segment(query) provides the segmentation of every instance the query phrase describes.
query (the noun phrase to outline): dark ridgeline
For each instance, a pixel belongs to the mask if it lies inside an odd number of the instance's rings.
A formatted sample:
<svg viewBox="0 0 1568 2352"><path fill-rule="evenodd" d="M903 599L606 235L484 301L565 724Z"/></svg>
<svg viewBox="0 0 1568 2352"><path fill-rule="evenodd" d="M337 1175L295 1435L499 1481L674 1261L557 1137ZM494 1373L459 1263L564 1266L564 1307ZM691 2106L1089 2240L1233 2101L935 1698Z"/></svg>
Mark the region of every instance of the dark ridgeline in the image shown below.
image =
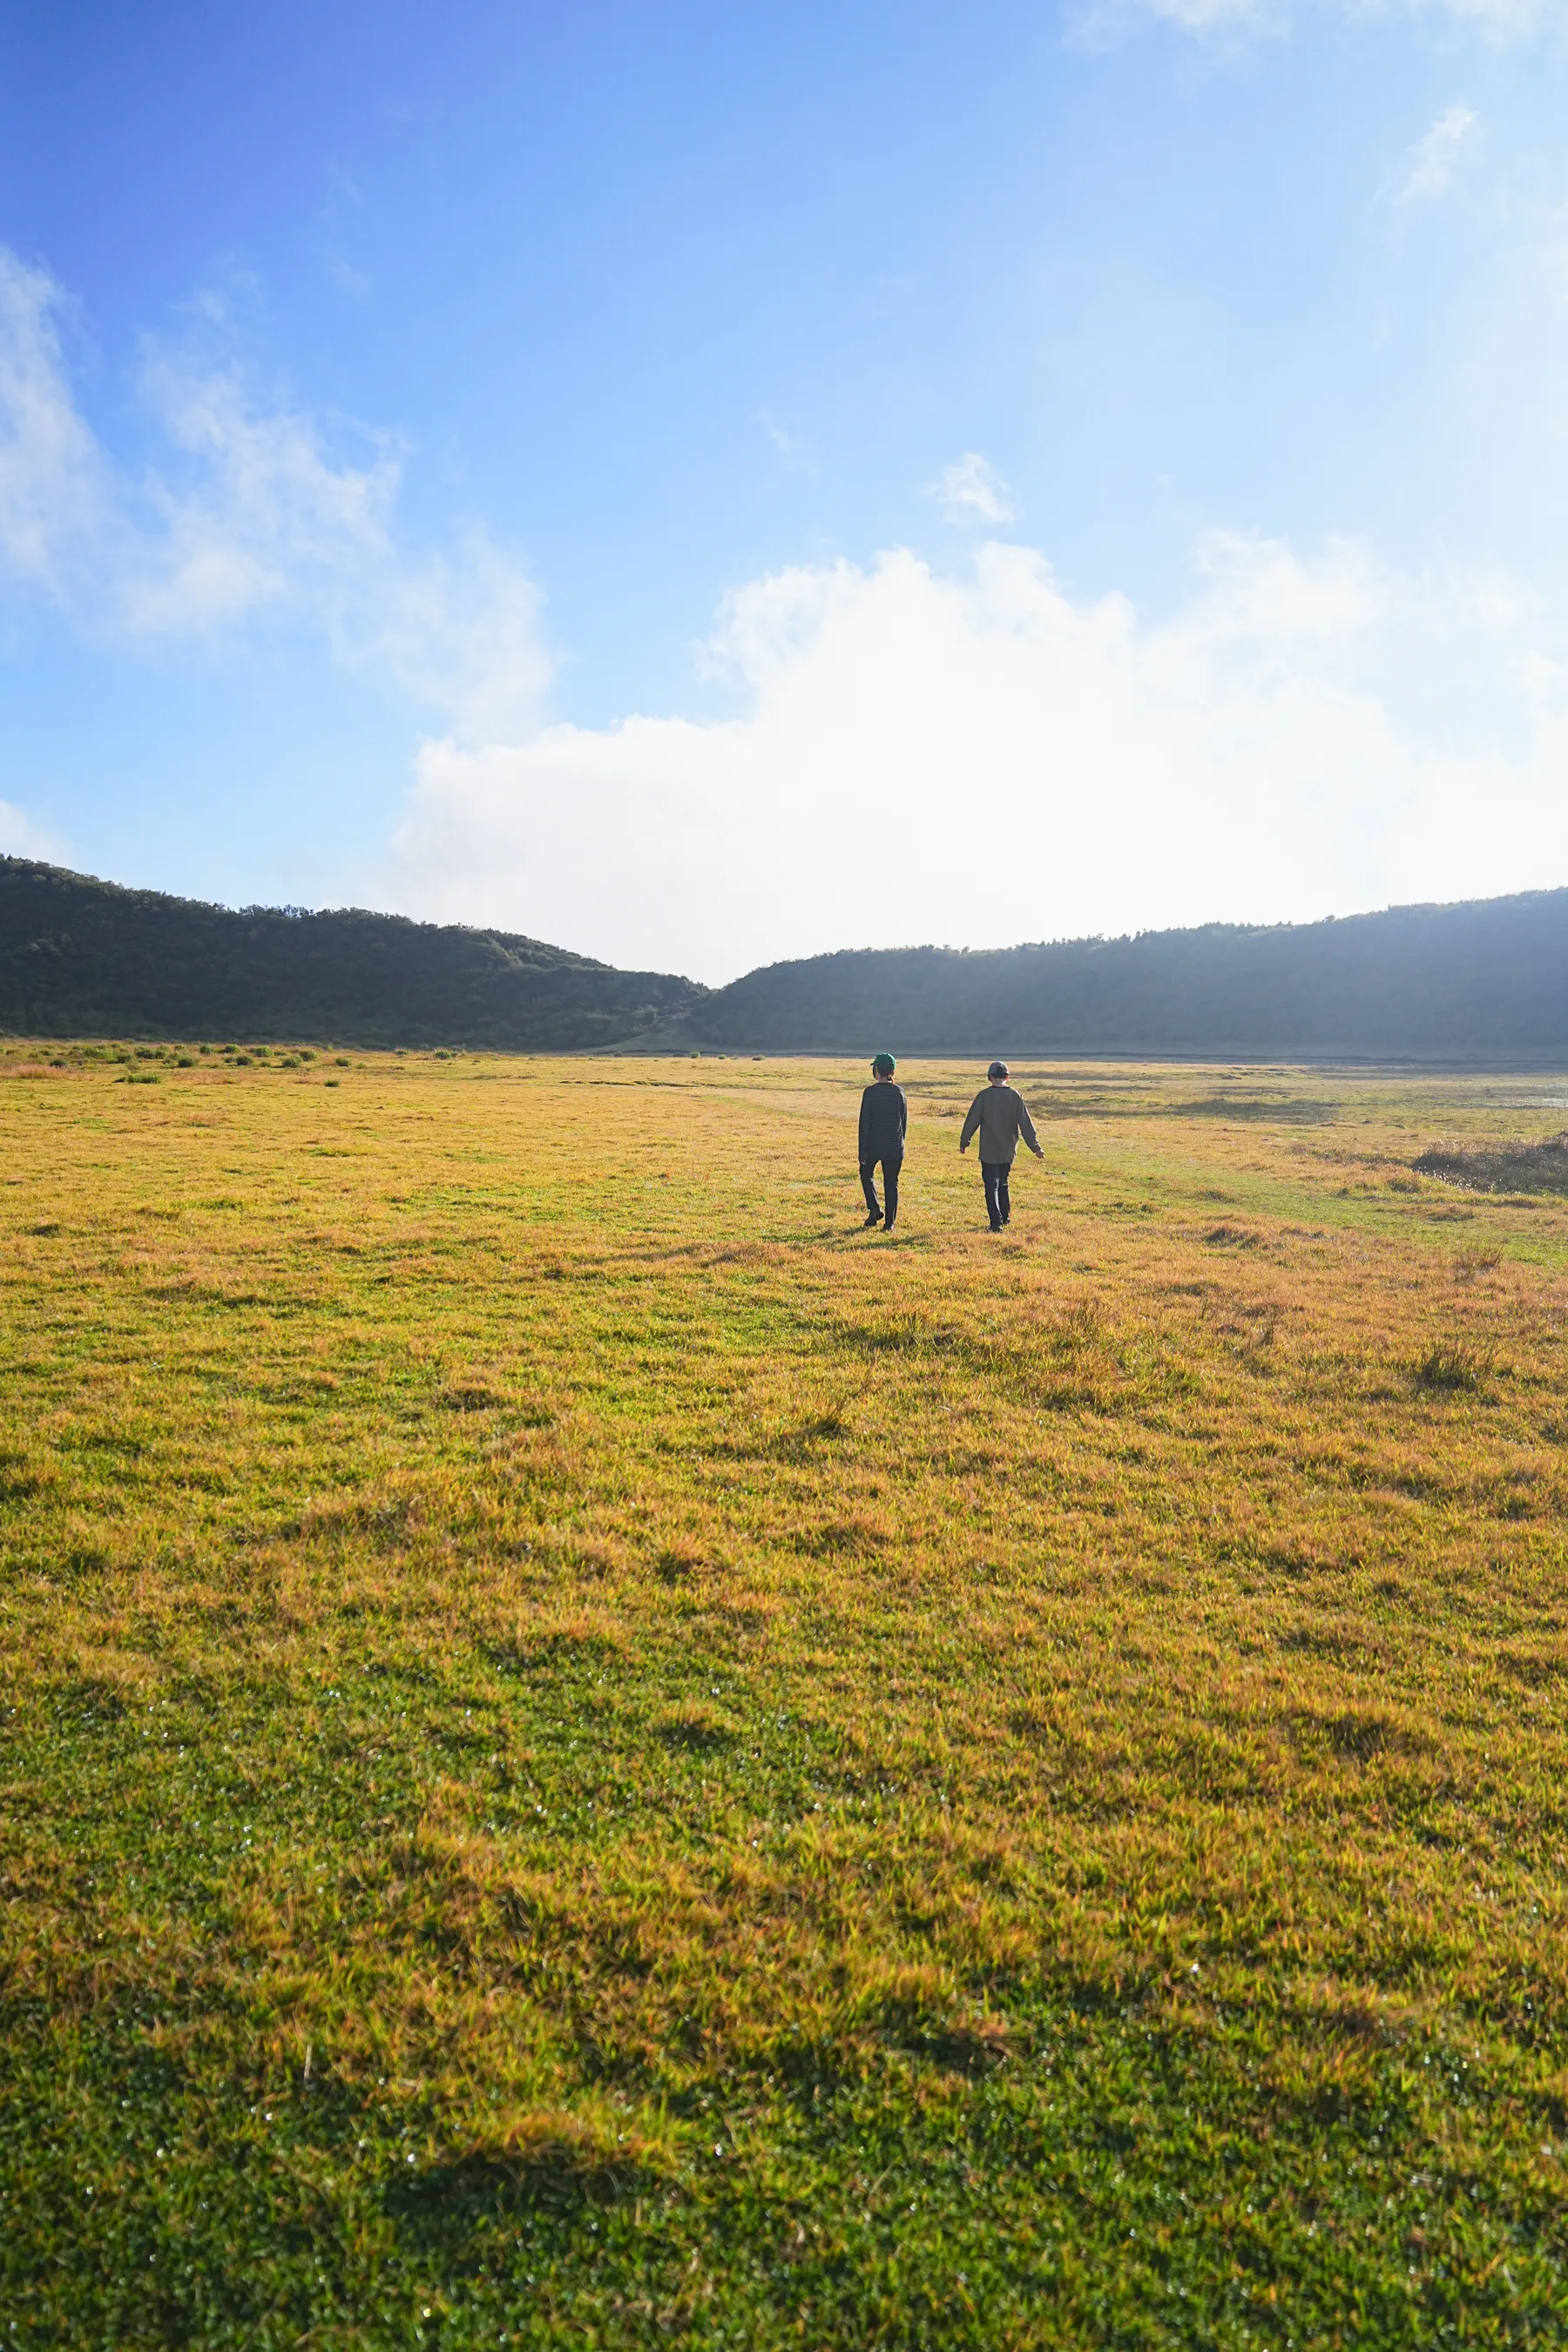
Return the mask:
<svg viewBox="0 0 1568 2352"><path fill-rule="evenodd" d="M241 911L97 881L39 862L0 857L0 1028L22 1034L321 1040L375 1045L467 1045L517 1049L579 1049L626 1039L684 1013L703 992L694 983L668 975L629 972L505 931L426 924L358 909L320 913L257 908Z"/></svg>
<svg viewBox="0 0 1568 2352"><path fill-rule="evenodd" d="M841 952L761 969L700 1000L688 1022L692 1037L716 1048L865 1052L889 1041L900 1053L1337 1058L1558 1062L1568 1060L1568 889L1439 906L1416 906L1292 927L1213 925L1130 937L973 951L932 948Z"/></svg>
<svg viewBox="0 0 1568 2352"><path fill-rule="evenodd" d="M899 1053L1388 1059L1494 1063L1568 1063L1568 889L1376 913L1296 927L1209 926L1118 939L970 951L931 948L848 951L765 967L715 992L674 976L626 972L518 935L356 911L234 910L103 883L20 858L0 858L0 1028L22 1034L263 1038L574 1052L596 1046L868 1054L890 1042Z"/></svg>

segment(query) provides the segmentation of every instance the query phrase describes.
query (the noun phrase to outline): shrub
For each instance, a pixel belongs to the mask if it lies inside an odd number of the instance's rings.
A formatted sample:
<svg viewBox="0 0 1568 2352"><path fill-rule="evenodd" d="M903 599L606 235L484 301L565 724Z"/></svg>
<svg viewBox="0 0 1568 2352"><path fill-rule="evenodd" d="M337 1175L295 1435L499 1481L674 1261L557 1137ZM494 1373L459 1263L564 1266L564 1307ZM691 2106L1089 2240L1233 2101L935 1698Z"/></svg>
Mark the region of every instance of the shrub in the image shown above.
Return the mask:
<svg viewBox="0 0 1568 2352"><path fill-rule="evenodd" d="M1485 1192L1568 1193L1568 1130L1542 1140L1518 1140L1484 1147L1435 1146L1412 1163L1417 1172L1473 1190Z"/></svg>

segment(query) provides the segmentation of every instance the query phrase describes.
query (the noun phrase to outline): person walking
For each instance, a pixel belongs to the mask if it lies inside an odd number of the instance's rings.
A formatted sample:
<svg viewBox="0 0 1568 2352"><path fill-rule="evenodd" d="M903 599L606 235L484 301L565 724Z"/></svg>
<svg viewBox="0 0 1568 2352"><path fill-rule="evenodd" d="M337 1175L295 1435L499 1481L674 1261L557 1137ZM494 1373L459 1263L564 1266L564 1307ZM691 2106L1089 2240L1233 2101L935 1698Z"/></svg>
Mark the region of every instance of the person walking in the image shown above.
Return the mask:
<svg viewBox="0 0 1568 2352"><path fill-rule="evenodd" d="M902 1089L894 1083L895 1057L880 1052L870 1064L874 1082L864 1089L859 1114L858 1159L867 1210L866 1227L882 1226L888 1234L893 1230L898 1211L899 1183L907 1129L907 1101ZM874 1174L880 1164L886 1204L885 1213L878 1199Z"/></svg>
<svg viewBox="0 0 1568 2352"><path fill-rule="evenodd" d="M991 1232L1001 1232L1010 1220L1009 1178L1020 1135L1037 1158L1044 1157L1028 1108L1020 1094L1007 1084L1009 1074L1007 1064L995 1059L988 1067L988 1085L975 1096L963 1124L959 1147L962 1155L977 1133L980 1140L980 1160Z"/></svg>

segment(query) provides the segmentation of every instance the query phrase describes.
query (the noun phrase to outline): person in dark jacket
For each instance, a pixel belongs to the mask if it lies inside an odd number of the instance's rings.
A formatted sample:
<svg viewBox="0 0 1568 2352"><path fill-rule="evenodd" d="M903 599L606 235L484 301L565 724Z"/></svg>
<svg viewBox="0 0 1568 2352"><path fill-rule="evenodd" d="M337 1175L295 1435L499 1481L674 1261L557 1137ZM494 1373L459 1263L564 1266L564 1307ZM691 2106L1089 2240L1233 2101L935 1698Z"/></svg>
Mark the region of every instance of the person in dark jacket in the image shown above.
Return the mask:
<svg viewBox="0 0 1568 2352"><path fill-rule="evenodd" d="M959 1143L962 1155L975 1134L979 1134L981 1166L991 1232L1000 1232L1010 1220L1009 1176L1020 1135L1037 1158L1044 1157L1030 1115L1021 1095L1006 1084L1010 1073L1005 1063L996 1059L988 1067L988 1085L975 1097L964 1122Z"/></svg>
<svg viewBox="0 0 1568 2352"><path fill-rule="evenodd" d="M896 1063L893 1055L880 1052L872 1062L873 1083L864 1089L859 1114L858 1158L868 1214L865 1222L868 1228L881 1224L888 1234L893 1230L898 1209L899 1183L907 1129L907 1103L903 1090L893 1082ZM886 1203L885 1213L878 1199L874 1173L880 1163Z"/></svg>

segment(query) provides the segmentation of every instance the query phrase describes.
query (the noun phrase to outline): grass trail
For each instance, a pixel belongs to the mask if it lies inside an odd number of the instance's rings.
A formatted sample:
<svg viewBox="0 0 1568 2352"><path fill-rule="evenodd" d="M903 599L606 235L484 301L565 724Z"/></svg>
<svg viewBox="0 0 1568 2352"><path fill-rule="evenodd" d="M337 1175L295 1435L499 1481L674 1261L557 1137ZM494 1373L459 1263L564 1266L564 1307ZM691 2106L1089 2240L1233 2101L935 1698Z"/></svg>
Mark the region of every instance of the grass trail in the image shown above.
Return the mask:
<svg viewBox="0 0 1568 2352"><path fill-rule="evenodd" d="M1410 1171L1431 1144L1551 1135L1565 1114L1563 1080L1058 1066L1023 1071L1047 1156L1020 1166L1009 1234L984 1232L977 1169L954 1148L973 1072L918 1066L899 1235L864 1235L853 1160L859 1071L827 1064L142 1054L40 1046L0 1058L0 2336L17 2347L1069 2347L1546 2345L1568 2336L1566 1202L1469 1194Z"/></svg>

